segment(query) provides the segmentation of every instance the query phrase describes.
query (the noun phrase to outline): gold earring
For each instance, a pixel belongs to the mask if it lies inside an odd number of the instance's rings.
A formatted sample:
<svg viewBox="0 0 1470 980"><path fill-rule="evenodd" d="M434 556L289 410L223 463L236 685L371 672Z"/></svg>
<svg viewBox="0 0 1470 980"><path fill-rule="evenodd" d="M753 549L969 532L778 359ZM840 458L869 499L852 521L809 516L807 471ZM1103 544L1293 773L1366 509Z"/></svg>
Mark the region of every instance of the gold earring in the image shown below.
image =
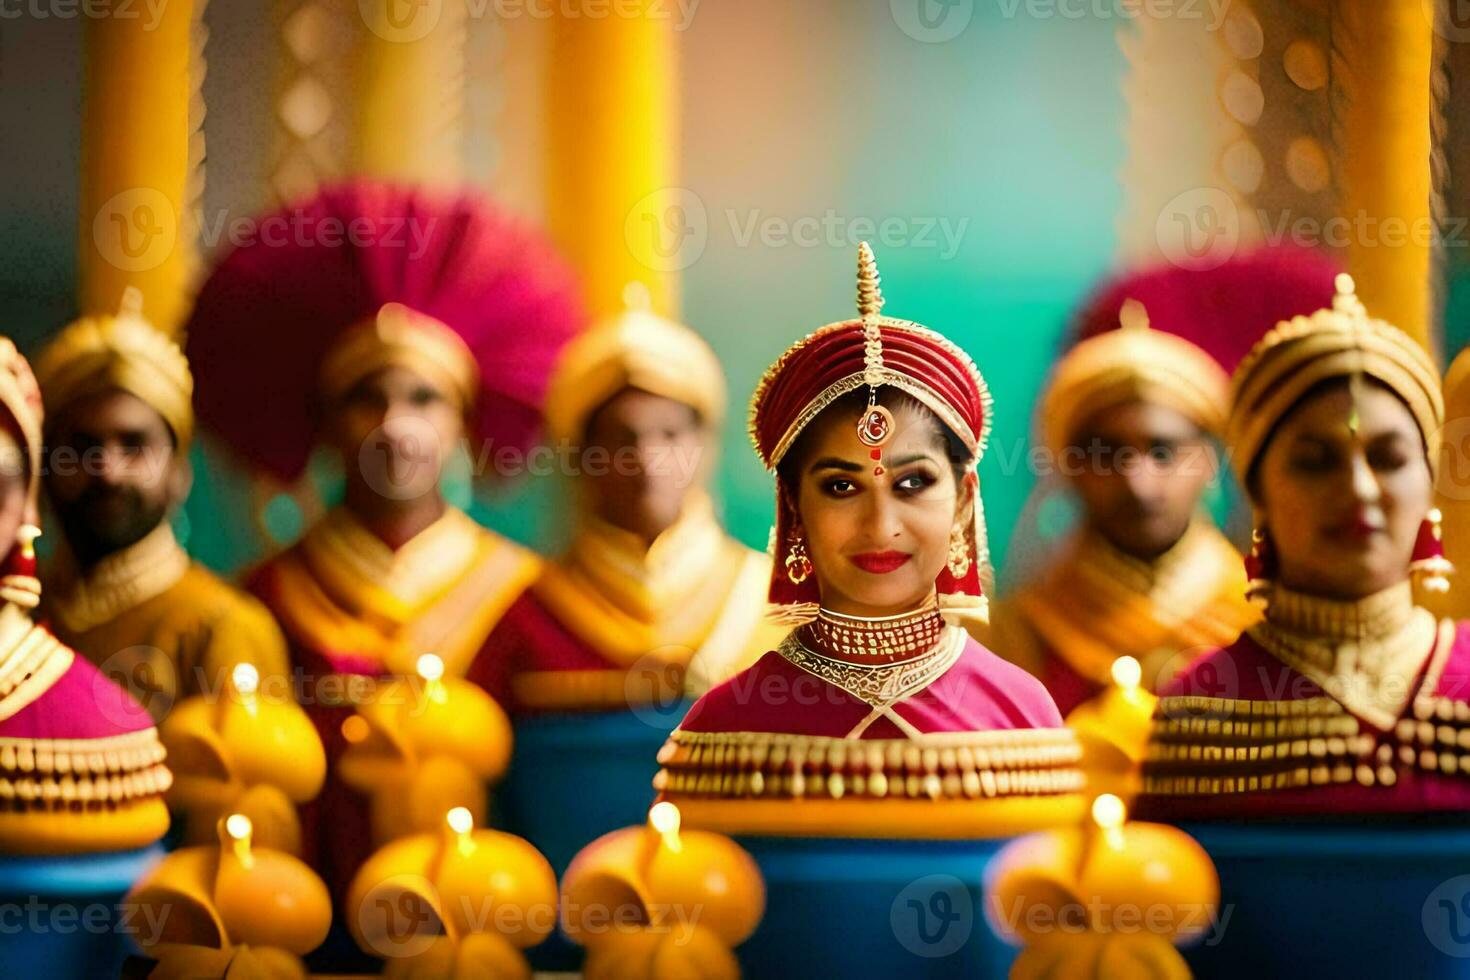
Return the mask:
<svg viewBox="0 0 1470 980"><path fill-rule="evenodd" d="M813 566L807 552L806 543L799 525L793 525L788 536L788 554L784 563L788 579L794 585L800 585L812 574Z"/></svg>
<svg viewBox="0 0 1470 980"><path fill-rule="evenodd" d="M963 524L958 523L953 526L950 538L947 567L954 578L963 578L968 572L971 565L971 556L969 546L965 534Z"/></svg>

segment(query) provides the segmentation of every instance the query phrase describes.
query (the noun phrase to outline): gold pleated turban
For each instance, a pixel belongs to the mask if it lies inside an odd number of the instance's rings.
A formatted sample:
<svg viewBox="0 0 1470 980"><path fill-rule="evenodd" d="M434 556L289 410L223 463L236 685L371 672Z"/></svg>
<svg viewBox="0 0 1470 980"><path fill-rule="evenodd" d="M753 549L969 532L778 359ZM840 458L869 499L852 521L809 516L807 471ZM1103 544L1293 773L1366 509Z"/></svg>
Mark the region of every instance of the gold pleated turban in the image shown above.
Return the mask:
<svg viewBox="0 0 1470 980"><path fill-rule="evenodd" d="M1239 366L1232 380L1231 407L1226 433L1238 475L1247 479L1277 424L1312 387L1327 380L1362 375L1389 387L1407 405L1423 436L1431 472L1437 471L1444 405L1439 376L1430 357L1420 344L1391 324L1370 317L1355 294L1351 276L1339 275L1333 307L1280 323L1256 344Z"/></svg>
<svg viewBox="0 0 1470 980"><path fill-rule="evenodd" d="M707 424L717 428L725 413L725 382L720 363L707 343L692 329L643 309L630 309L606 321L592 326L569 344L561 356L550 383L545 408L547 434L553 440L577 443L583 438L591 414L624 388L638 389L693 407Z"/></svg>
<svg viewBox="0 0 1470 980"><path fill-rule="evenodd" d="M1132 401L1141 401L1173 408L1210 434L1219 435L1223 430L1228 402L1229 378L1213 357L1193 343L1169 332L1149 329L1145 310L1137 302L1124 302L1121 328L1098 334L1078 343L1058 364L1043 401L1043 440L1053 454L1061 454L1091 417L1102 410Z"/></svg>
<svg viewBox="0 0 1470 980"><path fill-rule="evenodd" d="M152 326L141 314L141 296L130 288L117 314L85 317L70 324L43 350L36 362L36 375L47 409L48 421L55 421L72 404L105 391L119 389L128 392L154 408L171 429L180 448L189 445L195 420L192 407L193 379L185 356L175 342Z"/></svg>

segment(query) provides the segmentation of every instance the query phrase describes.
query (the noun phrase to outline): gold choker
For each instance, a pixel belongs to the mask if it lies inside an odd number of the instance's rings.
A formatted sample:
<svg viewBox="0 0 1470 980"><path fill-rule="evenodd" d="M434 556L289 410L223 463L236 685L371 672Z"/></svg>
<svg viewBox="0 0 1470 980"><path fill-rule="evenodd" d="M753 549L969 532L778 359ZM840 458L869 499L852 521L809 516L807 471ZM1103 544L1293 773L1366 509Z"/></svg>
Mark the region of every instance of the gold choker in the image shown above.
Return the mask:
<svg viewBox="0 0 1470 980"><path fill-rule="evenodd" d="M936 597L932 594L917 610L895 616L872 618L847 616L824 609L819 610L817 618L803 627L801 640L804 645L816 653L837 658L871 658L904 659L926 653L935 648L941 641L946 625L939 611Z"/></svg>
<svg viewBox="0 0 1470 980"><path fill-rule="evenodd" d="M1267 623L1280 630L1325 640L1348 641L1367 641L1395 635L1414 615L1415 606L1411 583L1406 581L1358 600L1334 600L1291 591L1280 586L1274 587L1266 614Z"/></svg>

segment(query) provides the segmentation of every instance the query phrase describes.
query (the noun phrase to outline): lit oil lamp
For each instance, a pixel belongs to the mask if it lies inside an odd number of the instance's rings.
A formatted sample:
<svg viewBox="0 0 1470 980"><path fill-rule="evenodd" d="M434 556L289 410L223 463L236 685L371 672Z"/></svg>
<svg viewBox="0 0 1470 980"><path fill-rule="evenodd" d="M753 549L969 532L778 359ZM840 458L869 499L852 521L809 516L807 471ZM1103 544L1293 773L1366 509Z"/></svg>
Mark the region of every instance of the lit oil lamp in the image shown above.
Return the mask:
<svg viewBox="0 0 1470 980"><path fill-rule="evenodd" d="M375 852L360 869L349 889L346 906L352 917L348 924L356 941L365 952L386 959L385 976L500 977L530 977L523 950L541 943L556 925L556 878L546 859L523 839L497 831L474 828L473 816L466 807L456 807L443 816L440 830L398 838Z"/></svg>
<svg viewBox="0 0 1470 980"><path fill-rule="evenodd" d="M1077 707L1066 719L1068 726L1074 729L1083 748L1083 765L1092 794L1112 793L1131 800L1136 794L1139 766L1143 759L1149 738L1150 722L1158 698L1141 687L1142 666L1135 657L1125 655L1115 659L1111 669L1113 683L1097 696Z"/></svg>
<svg viewBox="0 0 1470 980"><path fill-rule="evenodd" d="M736 978L740 976L733 949L753 933L764 913L765 887L754 859L729 838L712 832L681 829L679 809L666 800L652 806L645 826L625 828L605 835L581 850L568 869L562 881L562 926L569 938L589 948L584 975L591 980L690 973L705 978Z"/></svg>
<svg viewBox="0 0 1470 980"><path fill-rule="evenodd" d="M269 976L305 975L298 958L316 948L326 937L331 921L330 900L325 886L309 867L294 856L255 844L251 819L237 812L218 822L218 844L188 847L169 854L133 888L121 905L132 913L163 925L159 933L139 937L145 952L160 960L160 975L213 976L214 965L232 971L245 969L246 963L231 967L246 949L251 964L270 967Z"/></svg>
<svg viewBox="0 0 1470 980"><path fill-rule="evenodd" d="M315 797L324 783L326 764L321 740L306 714L285 691L273 695L262 691L260 674L252 664L244 663L235 666L223 691L217 696L200 695L184 700L175 707L159 727L175 779L166 800L175 811L183 814L188 843L208 842L218 821L227 814L239 812L251 820L257 844L290 853L300 853L301 833L295 807Z"/></svg>
<svg viewBox="0 0 1470 980"><path fill-rule="evenodd" d="M1108 976L1101 963L1126 963L1134 976L1189 977L1188 968L1174 946L1194 940L1210 927L1219 901L1218 879L1212 861L1196 841L1176 828L1158 824L1126 822L1126 805L1116 795L1102 794L1094 800L1090 819L1082 826L1029 835L1012 842L995 857L986 874L986 913L997 934L1025 947L1012 967L1013 980L1076 974L1083 976Z"/></svg>
<svg viewBox="0 0 1470 980"><path fill-rule="evenodd" d="M376 697L343 722L342 732L349 745L338 766L343 780L370 799L374 839L379 845L406 835L438 829L446 812L458 808L468 809L475 824L484 823L487 804L486 784L503 774L509 762L512 742L511 726L503 710L481 688L465 680L444 677L444 663L438 655L426 652L416 662L416 676L391 680Z"/></svg>

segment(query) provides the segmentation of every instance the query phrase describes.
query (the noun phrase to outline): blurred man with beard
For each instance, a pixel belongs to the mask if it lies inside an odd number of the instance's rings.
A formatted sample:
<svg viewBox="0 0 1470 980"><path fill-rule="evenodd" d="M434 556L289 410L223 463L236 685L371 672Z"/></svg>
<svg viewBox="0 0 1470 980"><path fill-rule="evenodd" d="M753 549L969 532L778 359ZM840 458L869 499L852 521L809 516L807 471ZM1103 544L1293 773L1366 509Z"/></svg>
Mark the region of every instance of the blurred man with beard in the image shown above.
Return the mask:
<svg viewBox="0 0 1470 980"><path fill-rule="evenodd" d="M70 325L41 353L36 370L47 408L45 487L63 536L43 571L43 615L56 634L125 686L160 720L179 697L219 691L237 664L252 663L262 675L286 673L285 640L265 607L191 560L175 538L169 518L188 496L191 478L187 454L193 426L191 373L180 349L141 317L136 293L129 293L118 316L87 317Z"/></svg>

